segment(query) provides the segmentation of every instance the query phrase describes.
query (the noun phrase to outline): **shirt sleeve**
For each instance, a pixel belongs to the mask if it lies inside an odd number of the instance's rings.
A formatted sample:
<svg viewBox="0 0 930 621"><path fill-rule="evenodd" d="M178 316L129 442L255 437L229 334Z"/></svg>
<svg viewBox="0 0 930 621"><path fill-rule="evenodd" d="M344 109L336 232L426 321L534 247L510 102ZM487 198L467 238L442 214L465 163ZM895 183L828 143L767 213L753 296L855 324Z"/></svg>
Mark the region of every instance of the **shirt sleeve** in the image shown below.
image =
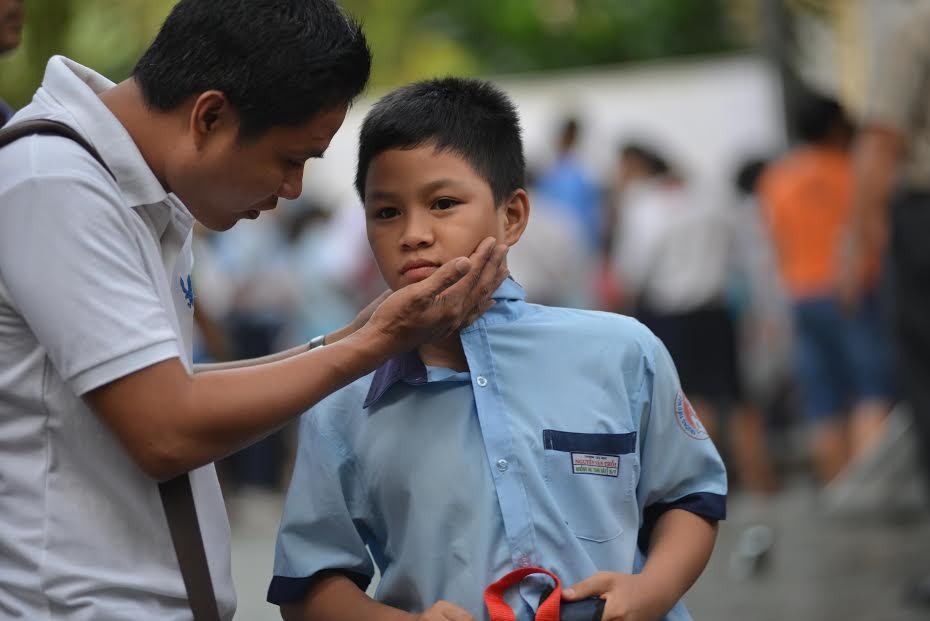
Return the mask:
<svg viewBox="0 0 930 621"><path fill-rule="evenodd" d="M62 174L28 177L0 193L0 282L9 301L47 353L55 368L76 394L82 394L98 386L165 359L180 356L180 348L150 272L146 267L139 239L129 219L139 217L123 203L116 187L89 177Z"/></svg>
<svg viewBox="0 0 930 621"><path fill-rule="evenodd" d="M326 570L338 571L353 580L362 590L366 589L374 574L374 567L360 528L366 507L356 470L356 462L345 447L321 431L314 417L316 412L312 410L301 417L298 454L286 499L276 543L274 573L266 599L277 605L298 602L303 599L315 575Z"/></svg>
<svg viewBox="0 0 930 621"><path fill-rule="evenodd" d="M713 521L724 519L727 489L726 471L720 456L681 388L676 370L668 352L657 338L653 337L655 345L651 368L647 370L644 389L648 403L644 410L640 425L640 478L637 489L637 500L643 516L639 539L640 549L646 550L655 524L661 515L671 509L683 509Z"/></svg>

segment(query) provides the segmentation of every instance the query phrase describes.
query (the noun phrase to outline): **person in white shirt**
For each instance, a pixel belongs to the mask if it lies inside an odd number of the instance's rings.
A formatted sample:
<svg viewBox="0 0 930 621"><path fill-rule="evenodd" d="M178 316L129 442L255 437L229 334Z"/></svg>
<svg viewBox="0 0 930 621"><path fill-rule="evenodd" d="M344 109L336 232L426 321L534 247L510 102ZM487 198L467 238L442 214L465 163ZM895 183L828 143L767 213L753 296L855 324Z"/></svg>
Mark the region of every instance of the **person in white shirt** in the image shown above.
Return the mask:
<svg viewBox="0 0 930 621"><path fill-rule="evenodd" d="M39 620L192 619L192 612L156 483L188 472L219 619L232 619L236 603L230 576L228 522L212 462L276 430L333 391L374 370L392 356L458 329L490 306L489 296L503 280L505 247L486 238L471 257L459 257L436 269L429 279L394 294L346 328L324 338L325 348L302 345L268 358L193 374L190 340L197 285L191 280L191 231L194 221L220 231L300 194L305 160L322 155L369 76L370 53L360 28L332 0L180 0L129 79L117 85L67 58L53 57L35 97L8 125L49 118L71 127L101 155L102 164L74 140L52 135L25 136L0 149L0 462L0 617Z"/></svg>

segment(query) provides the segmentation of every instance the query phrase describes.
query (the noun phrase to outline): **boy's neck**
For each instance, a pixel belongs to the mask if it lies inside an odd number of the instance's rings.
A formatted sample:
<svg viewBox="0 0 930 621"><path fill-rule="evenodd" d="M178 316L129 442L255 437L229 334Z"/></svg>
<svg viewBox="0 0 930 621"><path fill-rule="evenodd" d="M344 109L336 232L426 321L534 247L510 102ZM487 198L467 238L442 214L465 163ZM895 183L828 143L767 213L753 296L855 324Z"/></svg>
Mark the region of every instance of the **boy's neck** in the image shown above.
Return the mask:
<svg viewBox="0 0 930 621"><path fill-rule="evenodd" d="M457 333L443 340L424 344L417 349L422 361L425 365L446 368L459 372L468 370L468 365L460 338Z"/></svg>

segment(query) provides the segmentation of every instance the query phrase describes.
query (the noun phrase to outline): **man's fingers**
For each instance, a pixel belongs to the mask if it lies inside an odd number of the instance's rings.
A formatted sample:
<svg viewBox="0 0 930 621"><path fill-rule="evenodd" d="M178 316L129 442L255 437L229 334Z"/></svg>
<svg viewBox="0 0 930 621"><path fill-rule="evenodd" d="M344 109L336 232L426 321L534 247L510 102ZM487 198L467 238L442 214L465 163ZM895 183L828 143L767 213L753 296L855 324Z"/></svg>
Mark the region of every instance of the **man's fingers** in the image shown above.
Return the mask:
<svg viewBox="0 0 930 621"><path fill-rule="evenodd" d="M571 601L581 600L591 597L600 597L609 591L611 586L611 575L606 572L599 572L584 580L562 591L563 599Z"/></svg>
<svg viewBox="0 0 930 621"><path fill-rule="evenodd" d="M453 304L466 303L465 309L476 305L472 297L475 291L481 289L481 280L488 266L494 259L496 252L496 242L494 238L488 237L483 240L468 259L471 268L466 277L448 287L444 294ZM493 290L492 288L484 297L488 296Z"/></svg>
<svg viewBox="0 0 930 621"><path fill-rule="evenodd" d="M419 293L426 295L432 298L442 293L463 279L464 276L474 270L471 259L460 257L449 261L442 265L431 275L422 281L411 286L420 289Z"/></svg>

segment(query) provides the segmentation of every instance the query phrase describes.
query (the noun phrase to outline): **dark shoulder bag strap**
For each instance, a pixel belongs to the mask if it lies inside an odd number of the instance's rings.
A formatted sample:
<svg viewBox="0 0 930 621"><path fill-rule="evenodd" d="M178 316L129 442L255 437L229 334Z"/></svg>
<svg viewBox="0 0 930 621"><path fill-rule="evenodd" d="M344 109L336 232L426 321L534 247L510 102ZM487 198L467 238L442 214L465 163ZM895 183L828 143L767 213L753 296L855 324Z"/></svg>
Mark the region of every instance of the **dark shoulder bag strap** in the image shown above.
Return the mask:
<svg viewBox="0 0 930 621"><path fill-rule="evenodd" d="M194 621L220 621L218 610L197 516L189 475L185 474L158 485L169 528ZM60 122L42 119L19 122L0 129L0 148L22 137L38 134L58 135L72 140L84 148L111 176L115 177L98 152L75 130Z"/></svg>

